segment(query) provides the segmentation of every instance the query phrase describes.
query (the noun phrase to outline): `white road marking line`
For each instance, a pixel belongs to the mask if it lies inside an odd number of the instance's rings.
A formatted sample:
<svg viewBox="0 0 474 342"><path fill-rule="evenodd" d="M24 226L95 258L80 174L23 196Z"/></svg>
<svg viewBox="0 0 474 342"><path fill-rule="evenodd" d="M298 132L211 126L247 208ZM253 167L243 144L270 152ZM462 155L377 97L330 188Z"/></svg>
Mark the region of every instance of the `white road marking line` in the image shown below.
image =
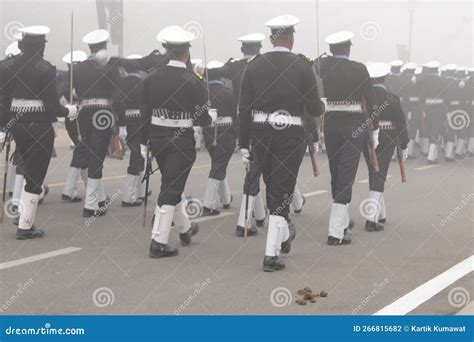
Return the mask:
<svg viewBox="0 0 474 342"><path fill-rule="evenodd" d="M218 215L212 216L208 216L200 217L195 219L191 219L192 222L197 223L208 221L215 219L221 218L234 215L236 213L232 212L222 212Z"/></svg>
<svg viewBox="0 0 474 342"><path fill-rule="evenodd" d="M461 278L474 271L474 256L471 256L455 265L449 269L430 280L419 286L412 291L385 307L373 314L376 315L405 315L413 310Z"/></svg>
<svg viewBox="0 0 474 342"><path fill-rule="evenodd" d="M428 165L412 169L418 171L419 171L428 169L436 167L440 166L438 165L440 164L436 164L432 165Z"/></svg>
<svg viewBox="0 0 474 342"><path fill-rule="evenodd" d="M369 183L369 179L364 179L357 182L360 183L362 184L365 183ZM387 175L386 179L390 178L393 176L391 175Z"/></svg>
<svg viewBox="0 0 474 342"><path fill-rule="evenodd" d="M323 194L328 192L328 190L317 190L317 191L305 193L303 195L307 198L318 195Z"/></svg>
<svg viewBox="0 0 474 342"><path fill-rule="evenodd" d="M13 267L18 266L37 261L50 258L56 257L56 256L68 254L81 250L83 248L73 247L65 248L53 251L32 256L24 258L6 262L0 264L0 270L2 270Z"/></svg>

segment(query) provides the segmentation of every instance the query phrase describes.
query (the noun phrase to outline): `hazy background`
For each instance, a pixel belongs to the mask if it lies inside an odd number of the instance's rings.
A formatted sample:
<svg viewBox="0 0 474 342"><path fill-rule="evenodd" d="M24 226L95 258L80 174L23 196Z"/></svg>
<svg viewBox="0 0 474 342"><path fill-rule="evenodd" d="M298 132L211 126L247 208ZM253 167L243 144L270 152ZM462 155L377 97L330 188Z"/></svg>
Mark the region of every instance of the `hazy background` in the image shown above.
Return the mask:
<svg viewBox="0 0 474 342"><path fill-rule="evenodd" d="M361 61L388 61L398 58L396 45L408 45L410 9L413 10L413 39L411 60L421 63L436 59L443 63L454 63L473 67L474 1L325 1L319 0L319 16L316 10L316 0L290 1L248 1L244 0L198 1L124 0L124 55L139 53L144 54L161 47L154 37L165 26L173 24L183 25L201 37L193 43L192 58L203 58L203 36L206 41L208 60L215 59L226 61L229 57L240 58L240 46L236 38L247 33L258 32L268 35L269 30L264 26L264 21L281 14L291 14L299 17L301 22L297 27L295 52L301 52L313 57L318 56L317 44L319 36L320 53L329 51L323 37L338 30L350 30L355 33L352 58ZM85 33L98 28L98 23L95 0L73 0L69 1L43 0L30 1L20 0L0 0L0 26L4 29L0 39L0 50L1 54L11 42L11 32L16 26L45 24L51 28L45 57L61 68L65 68L60 58L69 51L70 13L74 10L75 20L75 48L87 51L87 46L80 41ZM268 39L264 44L264 50L269 48ZM317 29L317 17L319 21L319 35ZM117 51L114 45L111 51Z"/></svg>

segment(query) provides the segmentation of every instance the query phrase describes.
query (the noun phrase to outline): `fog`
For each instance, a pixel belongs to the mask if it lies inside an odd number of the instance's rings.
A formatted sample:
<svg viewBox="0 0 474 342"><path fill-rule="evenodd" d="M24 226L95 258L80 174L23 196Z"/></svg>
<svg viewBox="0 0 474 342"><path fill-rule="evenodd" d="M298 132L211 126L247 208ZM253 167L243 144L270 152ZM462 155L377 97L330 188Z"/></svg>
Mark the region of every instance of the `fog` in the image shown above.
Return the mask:
<svg viewBox="0 0 474 342"><path fill-rule="evenodd" d="M203 58L203 39L206 44L207 58L225 61L231 57L240 58L240 46L236 38L247 33L260 32L268 35L269 31L264 25L264 21L281 14L297 15L302 21L296 28L296 41L294 51L313 57L328 50L323 37L338 30L349 30L355 33L351 58L361 61L389 61L397 58L408 59L398 53L397 45L409 46L410 11L413 11L411 60L421 64L431 60L439 60L442 64L451 63L468 66L473 66L474 1L317 1L251 1L226 0L220 1L161 1L125 0L123 17L108 20L124 20L124 35L123 54L146 54L155 49L162 49L155 36L163 27L173 24L184 25L200 37L192 44L192 58ZM74 48L87 51L87 46L80 41L85 33L98 28L96 4L93 0L49 1L0 0L0 17L2 30L0 49L2 53L13 40L12 33L18 26L45 25L51 27L45 57L60 68L64 68L61 58L70 49L70 12L74 11L75 27ZM264 44L264 50L269 48L268 38ZM112 46L111 50L117 53L117 46Z"/></svg>

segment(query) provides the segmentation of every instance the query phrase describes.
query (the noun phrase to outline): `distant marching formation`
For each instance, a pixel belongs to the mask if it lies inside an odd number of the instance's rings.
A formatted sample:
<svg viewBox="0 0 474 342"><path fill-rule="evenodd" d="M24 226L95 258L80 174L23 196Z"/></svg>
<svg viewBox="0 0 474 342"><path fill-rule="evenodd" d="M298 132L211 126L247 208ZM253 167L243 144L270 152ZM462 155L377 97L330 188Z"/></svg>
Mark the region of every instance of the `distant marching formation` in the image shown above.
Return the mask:
<svg viewBox="0 0 474 342"><path fill-rule="evenodd" d="M369 200L376 206L367 217L365 231L382 231L387 218L383 193L388 170L393 155L398 159L404 180L403 160L415 157L414 147L417 142L429 163L438 163L439 143L443 142L447 162L474 155L474 137L471 122L473 111L473 70L431 62L419 67L414 62L371 63L363 64L349 59L353 36L349 31L336 32L325 39L330 51L315 60L292 52L298 18L290 15L282 15L267 21L272 49L264 53L260 52L265 35L256 33L239 37L243 58L226 62L212 61L205 65L199 60L191 59L190 50L194 35L179 26L168 26L156 36L166 52L161 54L157 49L146 56L132 55L125 58L111 57L107 51L109 33L104 30L91 31L82 41L89 46L90 54L75 49L62 58L69 70L59 71L43 57L49 27L35 26L22 28L0 64L0 139L6 153L3 209L17 226L17 239L43 238L45 232L34 224L37 207L49 190L44 181L53 151L57 117L64 117L66 128L74 148L61 200L67 203L81 202L76 185L81 177L86 187L83 212L85 218L104 216L109 203L102 181L104 160L114 136L126 141L130 154L122 198L122 208L142 206L151 194L148 187L152 159L156 160L161 176L161 186L154 212L149 257L156 258L175 256L179 250L168 243L172 226L178 229L181 245L187 246L200 227L189 219L184 191L187 179L196 159L196 131L201 133L212 162L202 204L202 215L219 215L218 207L229 208L232 198L226 178L228 163L237 145L246 170L239 216L235 233L241 237L256 235L261 227L268 226L262 270L271 272L283 269L286 265L279 255L289 253L297 232L289 217L290 209L299 214L305 201L295 184L305 152L309 151L315 177L319 172L314 154L321 149L327 153L331 177L332 208L330 212L327 245L335 246L351 244L350 230L354 225L348 210L360 157L363 153L369 172ZM16 146L10 175L7 180L11 140ZM265 202L260 190L260 177L265 182Z"/></svg>

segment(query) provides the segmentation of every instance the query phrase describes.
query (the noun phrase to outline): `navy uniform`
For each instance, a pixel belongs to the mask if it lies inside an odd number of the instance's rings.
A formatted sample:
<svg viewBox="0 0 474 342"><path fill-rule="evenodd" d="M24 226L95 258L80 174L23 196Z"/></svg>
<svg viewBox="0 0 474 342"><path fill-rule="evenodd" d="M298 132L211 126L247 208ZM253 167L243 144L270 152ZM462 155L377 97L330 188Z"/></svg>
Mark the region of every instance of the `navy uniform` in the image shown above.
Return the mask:
<svg viewBox="0 0 474 342"><path fill-rule="evenodd" d="M384 84L389 71L389 65L384 63L375 63L368 66L368 70L372 79L379 116L379 125L380 129L379 144L376 151L379 167L379 172L376 172L371 164L369 151L366 144L364 147L364 155L368 166L369 176L370 203L373 208L366 216L365 230L371 232L383 230L383 225L386 220L386 209L383 195L385 183L392 156L398 147L402 150L402 157L406 159L407 153L408 135L405 115L403 111L399 97L389 91Z"/></svg>
<svg viewBox="0 0 474 342"><path fill-rule="evenodd" d="M447 111L447 109L444 97L449 81L439 75L440 62L433 61L423 65L423 72L420 78L422 84L425 118L425 122L427 133L429 140L429 147L427 159L427 164L434 164L438 163L438 154L439 140L442 133Z"/></svg>
<svg viewBox="0 0 474 342"><path fill-rule="evenodd" d="M250 147L261 169L266 187L266 200L269 213L265 255L263 263L264 271L276 271L284 268L285 264L279 257L280 252L288 253L295 234L294 226L288 224L288 219L291 197L295 187L297 175L306 149L303 124L305 112L314 117L322 114L324 106L319 97L312 62L305 57L291 52L294 40L294 26L299 23L299 19L288 14L269 20L266 24L272 31L271 40L274 48L265 54L255 56L248 64L242 80L241 93L239 108L241 154L246 166L250 158Z"/></svg>
<svg viewBox="0 0 474 342"><path fill-rule="evenodd" d="M454 116L447 118L455 121L449 126L451 129L451 126L456 128L456 135L457 137L455 153L455 158L460 159L465 158L467 150L466 148L468 137L469 132L472 128L472 119L470 115L471 100L474 92L472 86L473 85L466 87L466 81L468 80L467 69L466 67L458 67L456 71L456 76L459 81L458 98L460 102L460 110L457 114L458 116L461 115L464 119L460 121L461 125L457 126Z"/></svg>
<svg viewBox="0 0 474 342"><path fill-rule="evenodd" d="M141 114L140 110L143 82L147 74L132 64L124 67L120 84L119 124L120 128L120 134L125 139L130 150L130 154L126 180L122 194L122 207L129 207L140 206L145 196L143 182L145 162L142 152L146 148L142 145L141 124ZM136 61L142 58L140 55L132 55L127 57L128 60Z"/></svg>
<svg viewBox="0 0 474 342"><path fill-rule="evenodd" d="M69 203L79 202L83 199L79 197L77 189L77 183L80 177L86 186L87 182L87 156L88 154L86 145L83 143L79 134L77 118L70 118L65 120L65 124L66 130L74 146L72 157L65 184L63 189L61 198L64 202ZM58 96L65 99L69 103L77 105L79 100L73 88L73 100L70 99L70 74L71 62L72 60L73 66L87 59L86 53L78 50L72 52L72 59L71 57L71 51L63 57L63 62L68 65L68 70L60 73L58 73L57 84L58 82Z"/></svg>
<svg viewBox="0 0 474 342"><path fill-rule="evenodd" d="M119 90L119 73L117 64L114 59L110 59L106 50L109 33L104 30L95 30L83 37L83 42L89 45L91 53L88 59L78 64L74 69L74 87L79 99L79 124L82 140L87 149L87 163L88 175L86 193L83 212L83 217L100 216L105 215L106 207L106 197L102 181L102 174L103 164L112 135L116 119L114 113L113 100L118 98Z"/></svg>
<svg viewBox="0 0 474 342"><path fill-rule="evenodd" d="M401 69L404 63L400 60L395 60L390 62L390 74L388 75L387 76L385 80L385 84L388 90L392 93L398 96L401 96L401 91L403 87L404 83L403 84L403 79L401 76Z"/></svg>
<svg viewBox="0 0 474 342"><path fill-rule="evenodd" d="M0 82L3 86L1 90L2 108L7 109L1 112L0 125L5 130L11 130L18 151L23 161L23 170L26 183L21 194L20 203L22 207L20 214L17 232L17 239L27 239L43 237L45 232L34 225L35 215L43 188L43 182L46 175L53 149L55 135L52 124L58 116L75 115L75 106L62 107L59 103L56 86L56 68L48 62L43 59L43 55L46 41L45 37L50 29L44 26L24 27L19 31L23 33L22 44L22 54L3 63Z"/></svg>
<svg viewBox="0 0 474 342"><path fill-rule="evenodd" d="M198 230L197 224L191 224L186 211L186 206L182 201L182 196L188 176L196 158L193 125L206 126L210 124L212 120L208 113L206 89L201 78L187 68L186 63L189 59L189 42L195 38L193 34L175 25L162 30L157 38L167 50L170 60L167 65L159 68L148 75L143 84L142 99L142 119L143 135L149 142L153 156L157 161L161 175L161 187L155 212L149 256L155 258L174 256L178 254L178 250L168 244L172 221L180 233L180 238L182 245L188 245Z"/></svg>
<svg viewBox="0 0 474 342"><path fill-rule="evenodd" d="M422 91L421 84L415 74L415 71L418 67L416 63L411 62L404 64L404 70L401 76L403 86L399 95L403 98L402 107L407 117L409 141L407 148L407 159L415 159L414 150L417 134L421 133L423 121L423 108L421 100L422 98Z"/></svg>
<svg viewBox="0 0 474 342"><path fill-rule="evenodd" d="M378 142L378 117L375 111L375 95L367 69L364 64L349 60L352 32L344 31L329 35L325 40L329 45L333 56L321 57L320 61L315 62L318 73L322 80L325 96L327 100L326 112L324 118L324 131L325 141L331 175L332 202L329 224L328 245L350 244L351 240L346 228L351 228L352 223L349 217L348 206L351 201L352 193L352 188L355 178L363 145L367 142L367 134L372 134L375 148Z"/></svg>
<svg viewBox="0 0 474 342"><path fill-rule="evenodd" d="M237 106L232 89L225 87L221 78L213 78L209 75L208 85L210 100L210 115L214 117L214 127L207 127L203 128L204 143L211 157L211 170L210 170L203 201L203 215L215 215L219 214L217 208L217 197L219 197L221 203L225 208L229 208L232 197L226 177L227 167L234 151L236 142ZM221 67L223 63L216 61L210 61L207 66L208 71Z"/></svg>

